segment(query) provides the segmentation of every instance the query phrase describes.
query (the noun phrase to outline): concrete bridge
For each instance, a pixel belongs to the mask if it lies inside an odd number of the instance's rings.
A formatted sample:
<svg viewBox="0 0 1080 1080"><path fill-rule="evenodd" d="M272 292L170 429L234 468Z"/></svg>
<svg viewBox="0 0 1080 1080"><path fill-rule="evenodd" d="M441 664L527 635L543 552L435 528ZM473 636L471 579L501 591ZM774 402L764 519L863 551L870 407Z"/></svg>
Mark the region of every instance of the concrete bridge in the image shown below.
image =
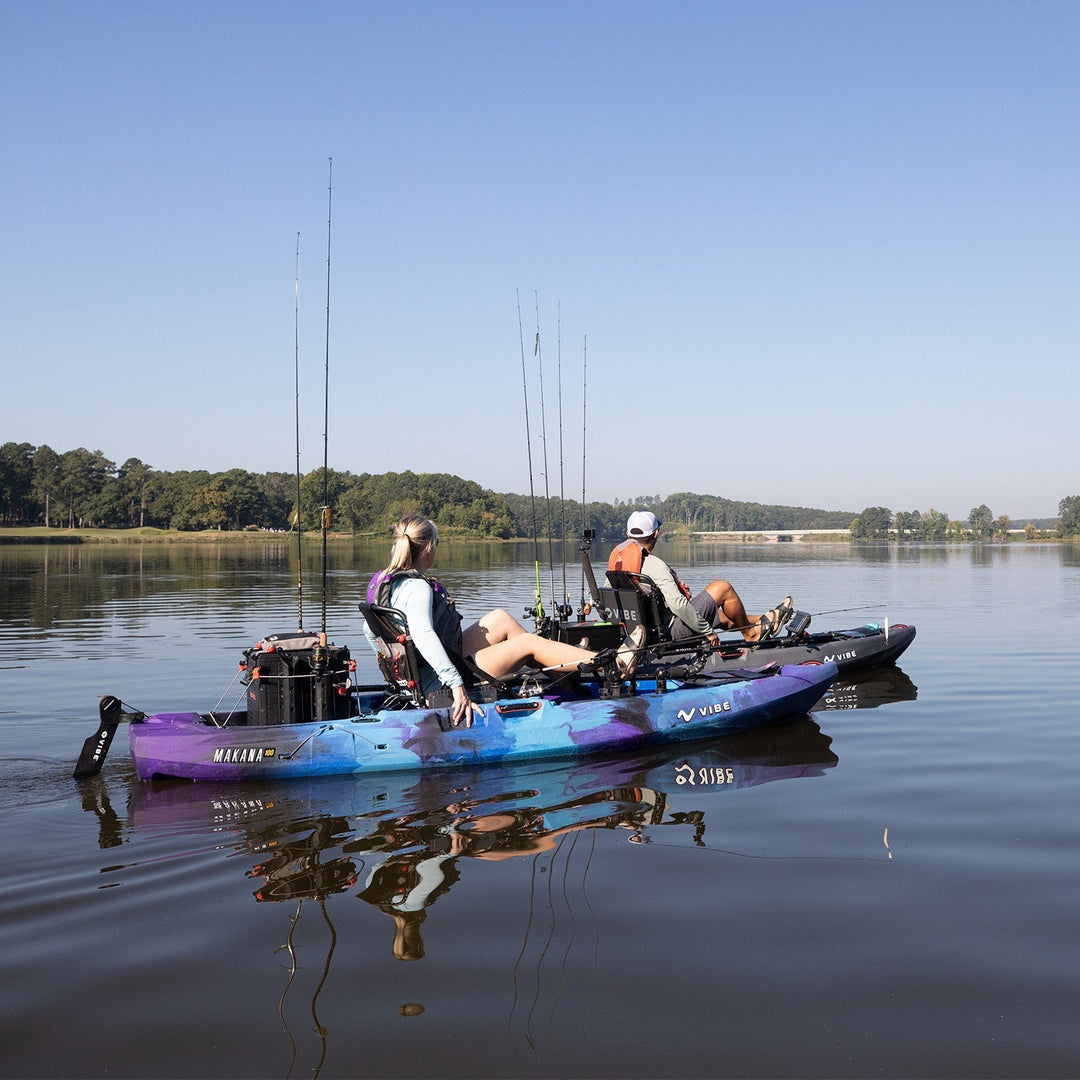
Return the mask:
<svg viewBox="0 0 1080 1080"><path fill-rule="evenodd" d="M723 541L787 542L797 542L808 536L848 536L851 532L847 529L796 529L794 530L739 530L717 531L697 531L692 535L705 539Z"/></svg>

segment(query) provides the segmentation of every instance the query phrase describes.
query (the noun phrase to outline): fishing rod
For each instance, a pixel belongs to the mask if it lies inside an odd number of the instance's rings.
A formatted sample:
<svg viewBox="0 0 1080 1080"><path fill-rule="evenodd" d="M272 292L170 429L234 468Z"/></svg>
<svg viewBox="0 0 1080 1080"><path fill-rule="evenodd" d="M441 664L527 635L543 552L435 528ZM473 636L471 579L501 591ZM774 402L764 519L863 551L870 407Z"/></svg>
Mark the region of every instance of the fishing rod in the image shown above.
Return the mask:
<svg viewBox="0 0 1080 1080"><path fill-rule="evenodd" d="M562 572L563 598L561 605L556 606L556 613L560 621L568 621L572 613L572 607L569 602L568 594L565 543L566 545L566 513L563 444L563 419L561 369L561 303L557 301L557 391L558 405L560 505L559 509L560 557Z"/></svg>
<svg viewBox="0 0 1080 1080"><path fill-rule="evenodd" d="M787 630L788 635L797 637L805 633L814 617L834 614L879 609L882 605L876 604L865 604L846 608L815 612L794 611L790 620L786 622L782 628ZM659 643L651 648L664 652L672 651L677 652L679 646L700 647L705 644L710 636L722 633L739 633L752 628L758 624L748 623L740 626L730 626L722 628L712 628L710 632L703 634L689 634L683 638ZM885 613L881 627L884 634L885 642L889 642L890 630L895 629ZM721 639L717 645L708 647L704 652L721 652L732 643ZM758 645L758 641L736 643L741 648ZM766 638L767 643L774 643L779 637Z"/></svg>
<svg viewBox="0 0 1080 1080"><path fill-rule="evenodd" d="M536 584L534 608L525 610L525 614L533 618L538 630L545 619L542 602L540 581L539 545L535 499L534 478L532 458L527 386L526 363L524 350L522 321L519 291L516 291L522 373L528 466Z"/></svg>
<svg viewBox="0 0 1080 1080"><path fill-rule="evenodd" d="M591 540L590 531L588 525L588 513L586 501L586 430L587 380L587 335L585 335L583 349L583 367L582 426L583 430L582 441L582 493L581 497L582 517L582 535L585 540ZM583 622L591 608L586 596L586 580L585 561L582 565L581 590L579 618Z"/></svg>
<svg viewBox="0 0 1080 1080"><path fill-rule="evenodd" d="M328 495L328 439L330 315L331 253L332 169L332 157L329 157L327 242L326 326L325 331L324 388L324 451L323 474L323 503L321 513L321 533L322 549L321 553L322 587L321 622L320 645L324 648L327 642L326 620L327 598L327 537L330 521L330 511Z"/></svg>
<svg viewBox="0 0 1080 1080"><path fill-rule="evenodd" d="M299 257L300 234L298 230L296 242L296 253L294 287L294 375L295 397L296 449L296 486L297 576L298 631L303 633L303 600L302 555L301 498L300 429L300 396L298 330Z"/></svg>
<svg viewBox="0 0 1080 1080"><path fill-rule="evenodd" d="M882 605L874 603L839 609L834 609L810 613L811 617L858 611L871 610L882 607Z"/></svg>
<svg viewBox="0 0 1080 1080"><path fill-rule="evenodd" d="M534 291L534 297L536 316L536 333L534 353L538 365L541 417L541 435L543 450L545 493L545 501L547 512L547 537L552 604L553 610L558 608L555 591L554 560L552 541L553 525L552 521L546 434L546 422L542 355L540 349L540 328L538 304L538 293Z"/></svg>

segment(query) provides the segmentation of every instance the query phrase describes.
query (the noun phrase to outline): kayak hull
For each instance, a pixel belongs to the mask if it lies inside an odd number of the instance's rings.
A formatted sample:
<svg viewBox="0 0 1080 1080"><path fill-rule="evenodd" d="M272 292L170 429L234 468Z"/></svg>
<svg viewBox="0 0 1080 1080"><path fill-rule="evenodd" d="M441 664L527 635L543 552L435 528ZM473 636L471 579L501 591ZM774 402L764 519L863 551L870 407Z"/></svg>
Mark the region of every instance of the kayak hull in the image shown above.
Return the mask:
<svg viewBox="0 0 1080 1080"><path fill-rule="evenodd" d="M771 663L782 665L810 662L835 663L840 673L845 674L896 662L914 640L917 631L914 626L901 624L885 625L873 623L851 629L773 638L759 645L736 641L722 641L720 648L711 654L703 670L715 672L758 667Z"/></svg>
<svg viewBox="0 0 1080 1080"><path fill-rule="evenodd" d="M233 719L221 725L199 713L167 713L129 718L129 742L136 770L142 781L158 776L198 780L263 779L365 773L582 756L602 751L669 744L754 729L806 713L821 699L838 674L835 663L791 664L767 675L722 673L690 685L640 683L637 694L606 698L597 696L561 700L544 697L512 698L485 704L470 728L452 726L448 709L381 710L382 694L357 694L358 716L304 723L251 725Z"/></svg>

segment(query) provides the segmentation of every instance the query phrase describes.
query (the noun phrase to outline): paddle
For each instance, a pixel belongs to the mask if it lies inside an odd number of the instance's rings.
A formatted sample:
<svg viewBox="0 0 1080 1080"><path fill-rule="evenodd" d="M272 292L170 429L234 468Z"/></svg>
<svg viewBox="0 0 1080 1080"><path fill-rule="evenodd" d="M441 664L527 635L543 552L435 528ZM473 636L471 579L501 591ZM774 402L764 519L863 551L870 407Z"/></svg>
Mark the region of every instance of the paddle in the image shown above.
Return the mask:
<svg viewBox="0 0 1080 1080"><path fill-rule="evenodd" d="M86 739L73 773L74 779L85 779L98 774L102 766L118 726L122 718L122 704L119 698L106 694L99 703L100 722L98 732Z"/></svg>

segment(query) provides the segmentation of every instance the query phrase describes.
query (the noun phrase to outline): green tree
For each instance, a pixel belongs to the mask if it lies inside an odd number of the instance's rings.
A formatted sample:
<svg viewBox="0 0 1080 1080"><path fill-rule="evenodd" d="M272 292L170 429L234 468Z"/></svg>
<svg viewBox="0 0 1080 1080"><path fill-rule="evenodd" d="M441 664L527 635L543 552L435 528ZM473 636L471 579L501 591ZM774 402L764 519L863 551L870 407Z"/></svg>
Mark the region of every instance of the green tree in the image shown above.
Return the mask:
<svg viewBox="0 0 1080 1080"><path fill-rule="evenodd" d="M1008 515L1001 515L993 521L992 532L994 538L1008 541L1011 537L1012 520Z"/></svg>
<svg viewBox="0 0 1080 1080"><path fill-rule="evenodd" d="M32 487L34 447L28 443L7 442L0 447L0 518L6 525L14 525L26 520Z"/></svg>
<svg viewBox="0 0 1080 1080"><path fill-rule="evenodd" d="M1080 496L1074 495L1063 498L1059 503L1060 528L1063 536L1075 536L1080 535Z"/></svg>
<svg viewBox="0 0 1080 1080"><path fill-rule="evenodd" d="M263 501L253 476L245 470L237 468L220 474L219 478L227 496L225 504L228 514L228 527L234 530L240 530L250 525L259 525L263 516Z"/></svg>
<svg viewBox="0 0 1080 1080"><path fill-rule="evenodd" d="M297 482L295 474L280 472L272 472L253 477L259 493L265 519L263 523L266 528L288 530L292 528L291 518L296 502L296 490Z"/></svg>
<svg viewBox="0 0 1080 1080"><path fill-rule="evenodd" d="M121 495L121 501L125 510L126 524L131 527L141 527L145 526L152 469L137 458L129 458L117 470L116 479Z"/></svg>
<svg viewBox="0 0 1080 1080"><path fill-rule="evenodd" d="M895 521L897 533L900 539L905 539L909 536L919 536L921 524L921 515L918 509L910 512L898 511L895 516Z"/></svg>
<svg viewBox="0 0 1080 1080"><path fill-rule="evenodd" d="M664 519L672 523L677 522L684 525L689 530L698 530L709 501L706 497L686 492L669 495L664 504Z"/></svg>
<svg viewBox="0 0 1080 1080"><path fill-rule="evenodd" d="M105 458L100 449L92 452L81 447L61 455L59 473L60 489L63 496L69 528L79 527L96 521L95 511L100 512L100 508L95 505L107 479L116 472L114 463Z"/></svg>
<svg viewBox="0 0 1080 1080"><path fill-rule="evenodd" d="M194 494L210 480L210 472L203 470L154 473L150 478L146 523L161 528L186 529L193 528L191 513L191 500Z"/></svg>
<svg viewBox="0 0 1080 1080"><path fill-rule="evenodd" d="M46 528L51 527L52 497L59 487L60 456L47 445L38 446L34 455L33 468L32 493L38 505L41 517Z"/></svg>
<svg viewBox="0 0 1080 1080"><path fill-rule="evenodd" d="M229 481L224 474L215 474L210 477L208 481L191 492L183 519L184 523L175 527L193 530L215 529L227 530L238 517L236 492L230 488Z"/></svg>
<svg viewBox="0 0 1080 1080"><path fill-rule="evenodd" d="M984 503L970 511L968 521L972 540L977 541L991 538L993 531L993 516L989 507Z"/></svg>
<svg viewBox="0 0 1080 1080"><path fill-rule="evenodd" d="M324 486L324 470L321 466L302 478L301 484L301 513L300 520L302 530L322 530L322 508L327 505L331 511L330 528L340 527L333 510L345 487L345 475L332 469L326 470L326 477Z"/></svg>
<svg viewBox="0 0 1080 1080"><path fill-rule="evenodd" d="M103 528L111 528L124 527L130 524L127 502L123 488L115 475L107 475L98 489L87 496L82 506L82 515L84 523Z"/></svg>
<svg viewBox="0 0 1080 1080"><path fill-rule="evenodd" d="M881 507L868 507L850 524L850 531L853 538L858 539L887 539L892 519L891 509Z"/></svg>
<svg viewBox="0 0 1080 1080"><path fill-rule="evenodd" d="M338 503L338 513L345 527L355 534L360 533L371 533L375 531L375 515L373 514L371 501L365 489L364 478L360 478L360 482L352 485L342 495Z"/></svg>
<svg viewBox="0 0 1080 1080"><path fill-rule="evenodd" d="M944 541L947 537L949 525L949 519L947 514L931 508L921 515L918 530L918 535L920 539L928 541Z"/></svg>

